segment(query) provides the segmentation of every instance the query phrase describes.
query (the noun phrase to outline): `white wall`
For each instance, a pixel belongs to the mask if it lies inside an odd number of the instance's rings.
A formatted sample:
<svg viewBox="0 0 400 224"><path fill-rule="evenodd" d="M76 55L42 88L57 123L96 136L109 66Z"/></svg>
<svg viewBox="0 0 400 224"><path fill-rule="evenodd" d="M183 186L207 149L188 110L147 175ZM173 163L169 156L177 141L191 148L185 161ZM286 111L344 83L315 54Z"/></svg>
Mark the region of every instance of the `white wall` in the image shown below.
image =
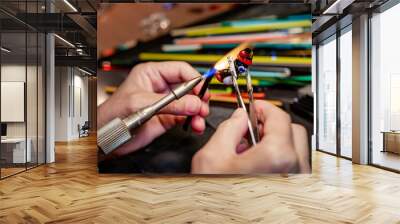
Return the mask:
<svg viewBox="0 0 400 224"><path fill-rule="evenodd" d="M16 65L2 65L1 68L1 81L18 81L25 82L25 64L24 66L15 64ZM25 137L25 123L23 122L10 122L12 123L7 123L7 137ZM2 110L7 108L1 108L1 110Z"/></svg>
<svg viewBox="0 0 400 224"><path fill-rule="evenodd" d="M69 68L65 67L56 67L55 70L55 141L68 141L68 137L69 127L68 123L69 111L69 94L68 96L69 88Z"/></svg>
<svg viewBox="0 0 400 224"><path fill-rule="evenodd" d="M78 125L83 125L85 121L88 121L88 78L81 72L78 69L70 67L56 67L56 75L55 112L55 123L56 127L55 138L56 141L69 141L79 138ZM81 113L80 110L80 105L81 107Z"/></svg>
<svg viewBox="0 0 400 224"><path fill-rule="evenodd" d="M74 91L72 92L73 96L71 96L74 102L72 102L73 107L72 111L71 128L72 126L71 132L72 138L77 138L79 137L78 128L78 124L82 126L86 120L87 122L88 120L88 104L89 106L88 99L88 79L86 76L82 76L83 73L80 73L78 69L77 71L75 68L74 73L74 80L73 84L74 88L73 87Z"/></svg>

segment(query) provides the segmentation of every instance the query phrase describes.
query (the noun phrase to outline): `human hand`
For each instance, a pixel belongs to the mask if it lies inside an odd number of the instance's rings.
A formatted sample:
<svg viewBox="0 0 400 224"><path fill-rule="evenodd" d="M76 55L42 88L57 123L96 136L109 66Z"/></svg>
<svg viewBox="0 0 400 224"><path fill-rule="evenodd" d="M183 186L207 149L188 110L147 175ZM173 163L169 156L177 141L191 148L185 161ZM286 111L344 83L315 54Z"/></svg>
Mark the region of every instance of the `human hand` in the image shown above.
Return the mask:
<svg viewBox="0 0 400 224"><path fill-rule="evenodd" d="M150 62L148 63L140 64L134 67L127 78L114 94L106 101L98 107L98 127L100 128L116 117L124 118L140 109L153 103L160 99L169 93L171 88L175 85L192 79L200 75L195 69L185 62ZM185 116L189 115L194 116L191 122L192 130L196 133L202 133L205 128L205 117L209 114L208 100L210 96L207 92L202 100L194 94L198 94L201 87L201 83L194 88L192 92L171 103L163 109L155 116L150 119L135 132L135 138L129 141L113 152L117 155L128 154L145 146L158 137L177 124L184 121Z"/></svg>
<svg viewBox="0 0 400 224"><path fill-rule="evenodd" d="M228 120L221 123L214 134L206 145L196 153L192 160L192 173L205 174L238 174L247 173L251 174L258 173L288 173L309 172L310 168L308 162L308 146L306 130L302 126L291 123L290 116L282 110L275 106L265 101L255 101L255 105L257 117L260 124L259 128L261 140L255 145L249 148L247 144L242 141L248 130L248 117L246 112L242 109L237 109Z"/></svg>

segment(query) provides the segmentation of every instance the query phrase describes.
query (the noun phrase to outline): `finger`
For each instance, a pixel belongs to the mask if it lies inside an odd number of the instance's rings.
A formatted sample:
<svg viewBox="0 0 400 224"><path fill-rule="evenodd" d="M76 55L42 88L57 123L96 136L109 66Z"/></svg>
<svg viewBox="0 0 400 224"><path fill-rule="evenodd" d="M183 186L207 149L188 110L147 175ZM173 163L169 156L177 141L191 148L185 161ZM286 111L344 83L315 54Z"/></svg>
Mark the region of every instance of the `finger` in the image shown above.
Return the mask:
<svg viewBox="0 0 400 224"><path fill-rule="evenodd" d="M211 95L209 91L210 90L206 90L206 91L202 99L203 101L208 102L210 100L211 96Z"/></svg>
<svg viewBox="0 0 400 224"><path fill-rule="evenodd" d="M275 136L291 136L291 119L289 115L281 109L266 101L256 100L254 104L256 111L258 120L263 124L263 129L262 131L264 136L268 135Z"/></svg>
<svg viewBox="0 0 400 224"><path fill-rule="evenodd" d="M300 168L300 172L305 173L309 173L310 171L309 158L309 147L307 133L306 129L302 126L297 124L292 124L293 140L296 152L299 160Z"/></svg>
<svg viewBox="0 0 400 224"><path fill-rule="evenodd" d="M177 116L176 121L178 124L183 124L185 122L186 118L185 116Z"/></svg>
<svg viewBox="0 0 400 224"><path fill-rule="evenodd" d="M206 116L207 110L208 105L203 104L203 103L197 96L191 95L186 95L181 98L172 102L165 107L159 112L163 114L184 115L198 115L201 113Z"/></svg>
<svg viewBox="0 0 400 224"><path fill-rule="evenodd" d="M202 81L197 85L193 88L193 92L196 96L197 95L200 93L201 89L202 88L204 84L204 80Z"/></svg>
<svg viewBox="0 0 400 224"><path fill-rule="evenodd" d="M250 148L238 156L238 161L241 165L241 172L246 173L288 173L292 172L297 165L298 159L296 153L291 151L285 150L280 151L280 149L275 147L269 148L267 150L266 146L259 142L258 144Z"/></svg>
<svg viewBox="0 0 400 224"><path fill-rule="evenodd" d="M236 153L236 149L243 137L246 133L248 129L248 124L247 122L248 118L247 113L243 109L239 108L232 115L229 119L221 123L218 127L216 131L208 143L211 146L216 145L223 146L220 150L226 150L232 153Z"/></svg>
<svg viewBox="0 0 400 224"><path fill-rule="evenodd" d="M249 148L249 145L247 141L245 140L241 142L236 149L237 154L243 153L245 151Z"/></svg>
<svg viewBox="0 0 400 224"><path fill-rule="evenodd" d="M185 62L179 61L170 61L166 62L156 62L148 63L148 66L152 66L151 67L152 72L148 74L152 79L152 80L156 80L161 79L166 81L167 83L172 84L180 83L186 81L190 80L196 77L200 76L200 73L189 64Z"/></svg>
<svg viewBox="0 0 400 224"><path fill-rule="evenodd" d="M262 123L258 123L257 126L258 131L259 135L259 137L261 140L264 136L263 128L263 124Z"/></svg>
<svg viewBox="0 0 400 224"><path fill-rule="evenodd" d="M119 156L127 154L137 150L150 143L156 138L164 133L175 125L179 119L183 119L184 117L168 115L158 115L160 116L155 116L148 121L139 128L134 134L135 134L134 138L133 138L113 152L114 154Z"/></svg>
<svg viewBox="0 0 400 224"><path fill-rule="evenodd" d="M192 131L196 133L197 134L202 134L204 131L206 127L204 118L203 118L199 116L194 116L191 122Z"/></svg>
<svg viewBox="0 0 400 224"><path fill-rule="evenodd" d="M204 102L202 102L202 104L199 115L203 117L207 117L209 114L209 107L208 103Z"/></svg>

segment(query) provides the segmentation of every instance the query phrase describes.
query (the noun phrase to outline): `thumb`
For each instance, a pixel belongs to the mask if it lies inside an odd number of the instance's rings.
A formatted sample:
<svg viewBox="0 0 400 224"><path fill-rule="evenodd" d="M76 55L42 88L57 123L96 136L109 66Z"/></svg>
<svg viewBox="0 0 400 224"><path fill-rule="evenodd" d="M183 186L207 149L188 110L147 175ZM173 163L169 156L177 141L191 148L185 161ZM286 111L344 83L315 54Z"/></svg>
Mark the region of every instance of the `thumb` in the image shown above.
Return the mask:
<svg viewBox="0 0 400 224"><path fill-rule="evenodd" d="M248 118L247 114L243 109L239 108L233 113L231 117L220 124L208 144L213 147L221 147L220 150L228 150L231 152L235 152L236 148L240 143L243 138L247 132L248 128Z"/></svg>

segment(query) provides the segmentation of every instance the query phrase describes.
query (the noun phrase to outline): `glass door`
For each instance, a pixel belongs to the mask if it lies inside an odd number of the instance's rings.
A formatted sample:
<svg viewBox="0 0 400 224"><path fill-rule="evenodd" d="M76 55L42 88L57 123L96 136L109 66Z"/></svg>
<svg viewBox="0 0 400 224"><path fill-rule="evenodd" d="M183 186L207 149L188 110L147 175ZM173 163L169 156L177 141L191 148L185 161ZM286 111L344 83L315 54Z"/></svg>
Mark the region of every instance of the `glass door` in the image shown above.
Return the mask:
<svg viewBox="0 0 400 224"><path fill-rule="evenodd" d="M374 14L371 19L371 78L370 89L371 87L370 108L370 137L372 142L370 152L370 162L374 165L394 170L400 171L400 102L399 98L400 94L400 65L398 55L400 51L399 38L400 40L400 33L393 27L398 27L398 21L400 21L400 4L398 4L380 13Z"/></svg>
<svg viewBox="0 0 400 224"><path fill-rule="evenodd" d="M46 40L44 34L4 13L0 12L0 17L7 18L8 23L0 23L0 83L0 104L1 141L0 148L0 179L12 175L27 170L45 162L45 95L46 91L45 80L45 64L46 57L45 48ZM26 12L29 13L42 13L43 11L41 7L45 1L36 1L30 2L22 1L17 4L13 4L21 15ZM0 2L0 7L7 3Z"/></svg>
<svg viewBox="0 0 400 224"><path fill-rule="evenodd" d="M32 152L30 147L30 143L27 139L26 98L27 82L27 68L26 64L27 58L27 50L26 46L27 40L26 31L21 32L1 32L1 80L1 123L2 129L1 146L1 172L2 178L26 170L26 163L31 161Z"/></svg>

